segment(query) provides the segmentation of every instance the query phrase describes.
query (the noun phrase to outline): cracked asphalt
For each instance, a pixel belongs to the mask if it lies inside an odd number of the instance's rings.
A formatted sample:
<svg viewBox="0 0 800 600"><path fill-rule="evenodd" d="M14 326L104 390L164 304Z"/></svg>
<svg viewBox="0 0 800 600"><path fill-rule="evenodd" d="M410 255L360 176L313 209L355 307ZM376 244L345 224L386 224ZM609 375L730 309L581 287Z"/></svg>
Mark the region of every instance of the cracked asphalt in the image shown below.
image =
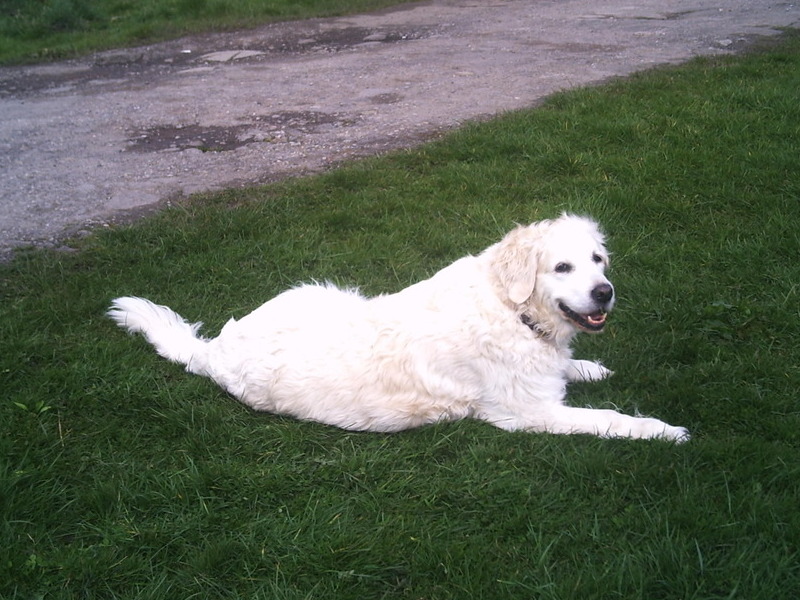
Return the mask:
<svg viewBox="0 0 800 600"><path fill-rule="evenodd" d="M659 65L684 61L694 56L729 54L743 49L754 39L799 25L800 11L795 3L762 0L435 0L369 14L275 24L237 33L197 36L145 47L99 53L82 59L34 66L0 68L0 258L7 259L17 247L32 245L60 247L67 236L88 234L93 228L141 215L191 193L250 185L323 170L347 160L418 144L471 120L483 119L505 111L533 106L555 91L595 83Z"/></svg>

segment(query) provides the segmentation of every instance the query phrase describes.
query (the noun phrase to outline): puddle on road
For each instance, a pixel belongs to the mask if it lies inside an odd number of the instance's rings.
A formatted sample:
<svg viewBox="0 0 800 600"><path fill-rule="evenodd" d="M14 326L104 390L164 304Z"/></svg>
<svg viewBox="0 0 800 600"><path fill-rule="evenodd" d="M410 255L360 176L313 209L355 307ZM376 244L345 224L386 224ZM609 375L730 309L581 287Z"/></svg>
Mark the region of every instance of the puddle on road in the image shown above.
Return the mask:
<svg viewBox="0 0 800 600"><path fill-rule="evenodd" d="M311 134L318 133L322 127L346 127L355 125L359 119L351 115L310 111L285 111L245 118L243 124L229 126L173 125L162 125L131 131L129 135L127 150L134 152L180 151L194 149L206 152L222 152L234 150L248 144L260 142L275 143L288 141L293 134Z"/></svg>
<svg viewBox="0 0 800 600"><path fill-rule="evenodd" d="M168 77L193 65L212 65L251 61L262 61L289 54L335 53L356 48L365 44L391 44L423 39L435 34L438 26L365 28L359 27L316 26L313 22L300 21L295 23L268 25L254 31L192 36L149 46L100 52L89 57L51 65L33 65L0 70L0 98L12 96L25 96L42 91L55 94L80 90L84 93L92 93L101 83L115 86L144 85L154 80Z"/></svg>

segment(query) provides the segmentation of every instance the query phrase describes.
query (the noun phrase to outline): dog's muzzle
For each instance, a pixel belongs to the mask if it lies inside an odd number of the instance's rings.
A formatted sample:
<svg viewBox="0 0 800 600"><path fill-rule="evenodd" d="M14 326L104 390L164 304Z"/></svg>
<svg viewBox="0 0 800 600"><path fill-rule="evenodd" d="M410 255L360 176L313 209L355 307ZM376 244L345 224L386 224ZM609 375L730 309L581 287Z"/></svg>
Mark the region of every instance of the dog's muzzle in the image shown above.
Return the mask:
<svg viewBox="0 0 800 600"><path fill-rule="evenodd" d="M579 313L571 308L563 302L559 302L559 307L563 314L571 321L580 328L589 332L599 332L604 328L607 318L607 312L610 308L613 302L614 294L613 286L607 283L596 285L591 291L590 296L598 308L594 311L587 313Z"/></svg>

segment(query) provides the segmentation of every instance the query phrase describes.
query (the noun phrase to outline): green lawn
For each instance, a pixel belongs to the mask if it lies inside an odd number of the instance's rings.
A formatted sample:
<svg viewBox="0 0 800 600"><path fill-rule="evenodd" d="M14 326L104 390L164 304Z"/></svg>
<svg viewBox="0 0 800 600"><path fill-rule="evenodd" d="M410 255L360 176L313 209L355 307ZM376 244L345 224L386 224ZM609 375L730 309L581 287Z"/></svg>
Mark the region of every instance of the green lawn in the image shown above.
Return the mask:
<svg viewBox="0 0 800 600"><path fill-rule="evenodd" d="M800 299L800 35L788 32L779 43L741 57L699 60L595 88L559 94L539 108L464 129L419 149L356 163L322 176L196 198L136 225L102 232L75 243L75 253L29 251L0 270L0 594L3 598L492 599L791 599L800 597ZM555 216L565 210L594 215L607 230L619 302L605 335L579 339L578 355L603 360L617 374L606 382L572 386L572 403L642 412L691 429L695 438L685 444L507 433L475 421L442 425L391 435L362 434L250 412L211 384L159 358L143 340L127 336L102 315L112 297L133 293L169 305L213 334L231 316L241 316L289 285L314 278L359 286L368 293L398 290L468 252L479 252L517 223Z"/></svg>
<svg viewBox="0 0 800 600"><path fill-rule="evenodd" d="M81 0L1 0L0 5L0 64L53 60L121 46L139 45L194 33L239 29L276 21L340 15L401 4L410 0Z"/></svg>

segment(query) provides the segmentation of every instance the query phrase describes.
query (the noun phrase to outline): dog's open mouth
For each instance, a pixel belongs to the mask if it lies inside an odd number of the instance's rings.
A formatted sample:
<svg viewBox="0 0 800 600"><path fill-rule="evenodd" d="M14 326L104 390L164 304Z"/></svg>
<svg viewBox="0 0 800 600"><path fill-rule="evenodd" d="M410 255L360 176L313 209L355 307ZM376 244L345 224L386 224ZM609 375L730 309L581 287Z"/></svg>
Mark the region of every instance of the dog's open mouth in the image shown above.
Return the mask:
<svg viewBox="0 0 800 600"><path fill-rule="evenodd" d="M560 302L559 307L566 317L575 323L580 328L590 332L600 332L604 327L606 322L607 314L604 310L600 310L587 314L579 314L562 302Z"/></svg>

